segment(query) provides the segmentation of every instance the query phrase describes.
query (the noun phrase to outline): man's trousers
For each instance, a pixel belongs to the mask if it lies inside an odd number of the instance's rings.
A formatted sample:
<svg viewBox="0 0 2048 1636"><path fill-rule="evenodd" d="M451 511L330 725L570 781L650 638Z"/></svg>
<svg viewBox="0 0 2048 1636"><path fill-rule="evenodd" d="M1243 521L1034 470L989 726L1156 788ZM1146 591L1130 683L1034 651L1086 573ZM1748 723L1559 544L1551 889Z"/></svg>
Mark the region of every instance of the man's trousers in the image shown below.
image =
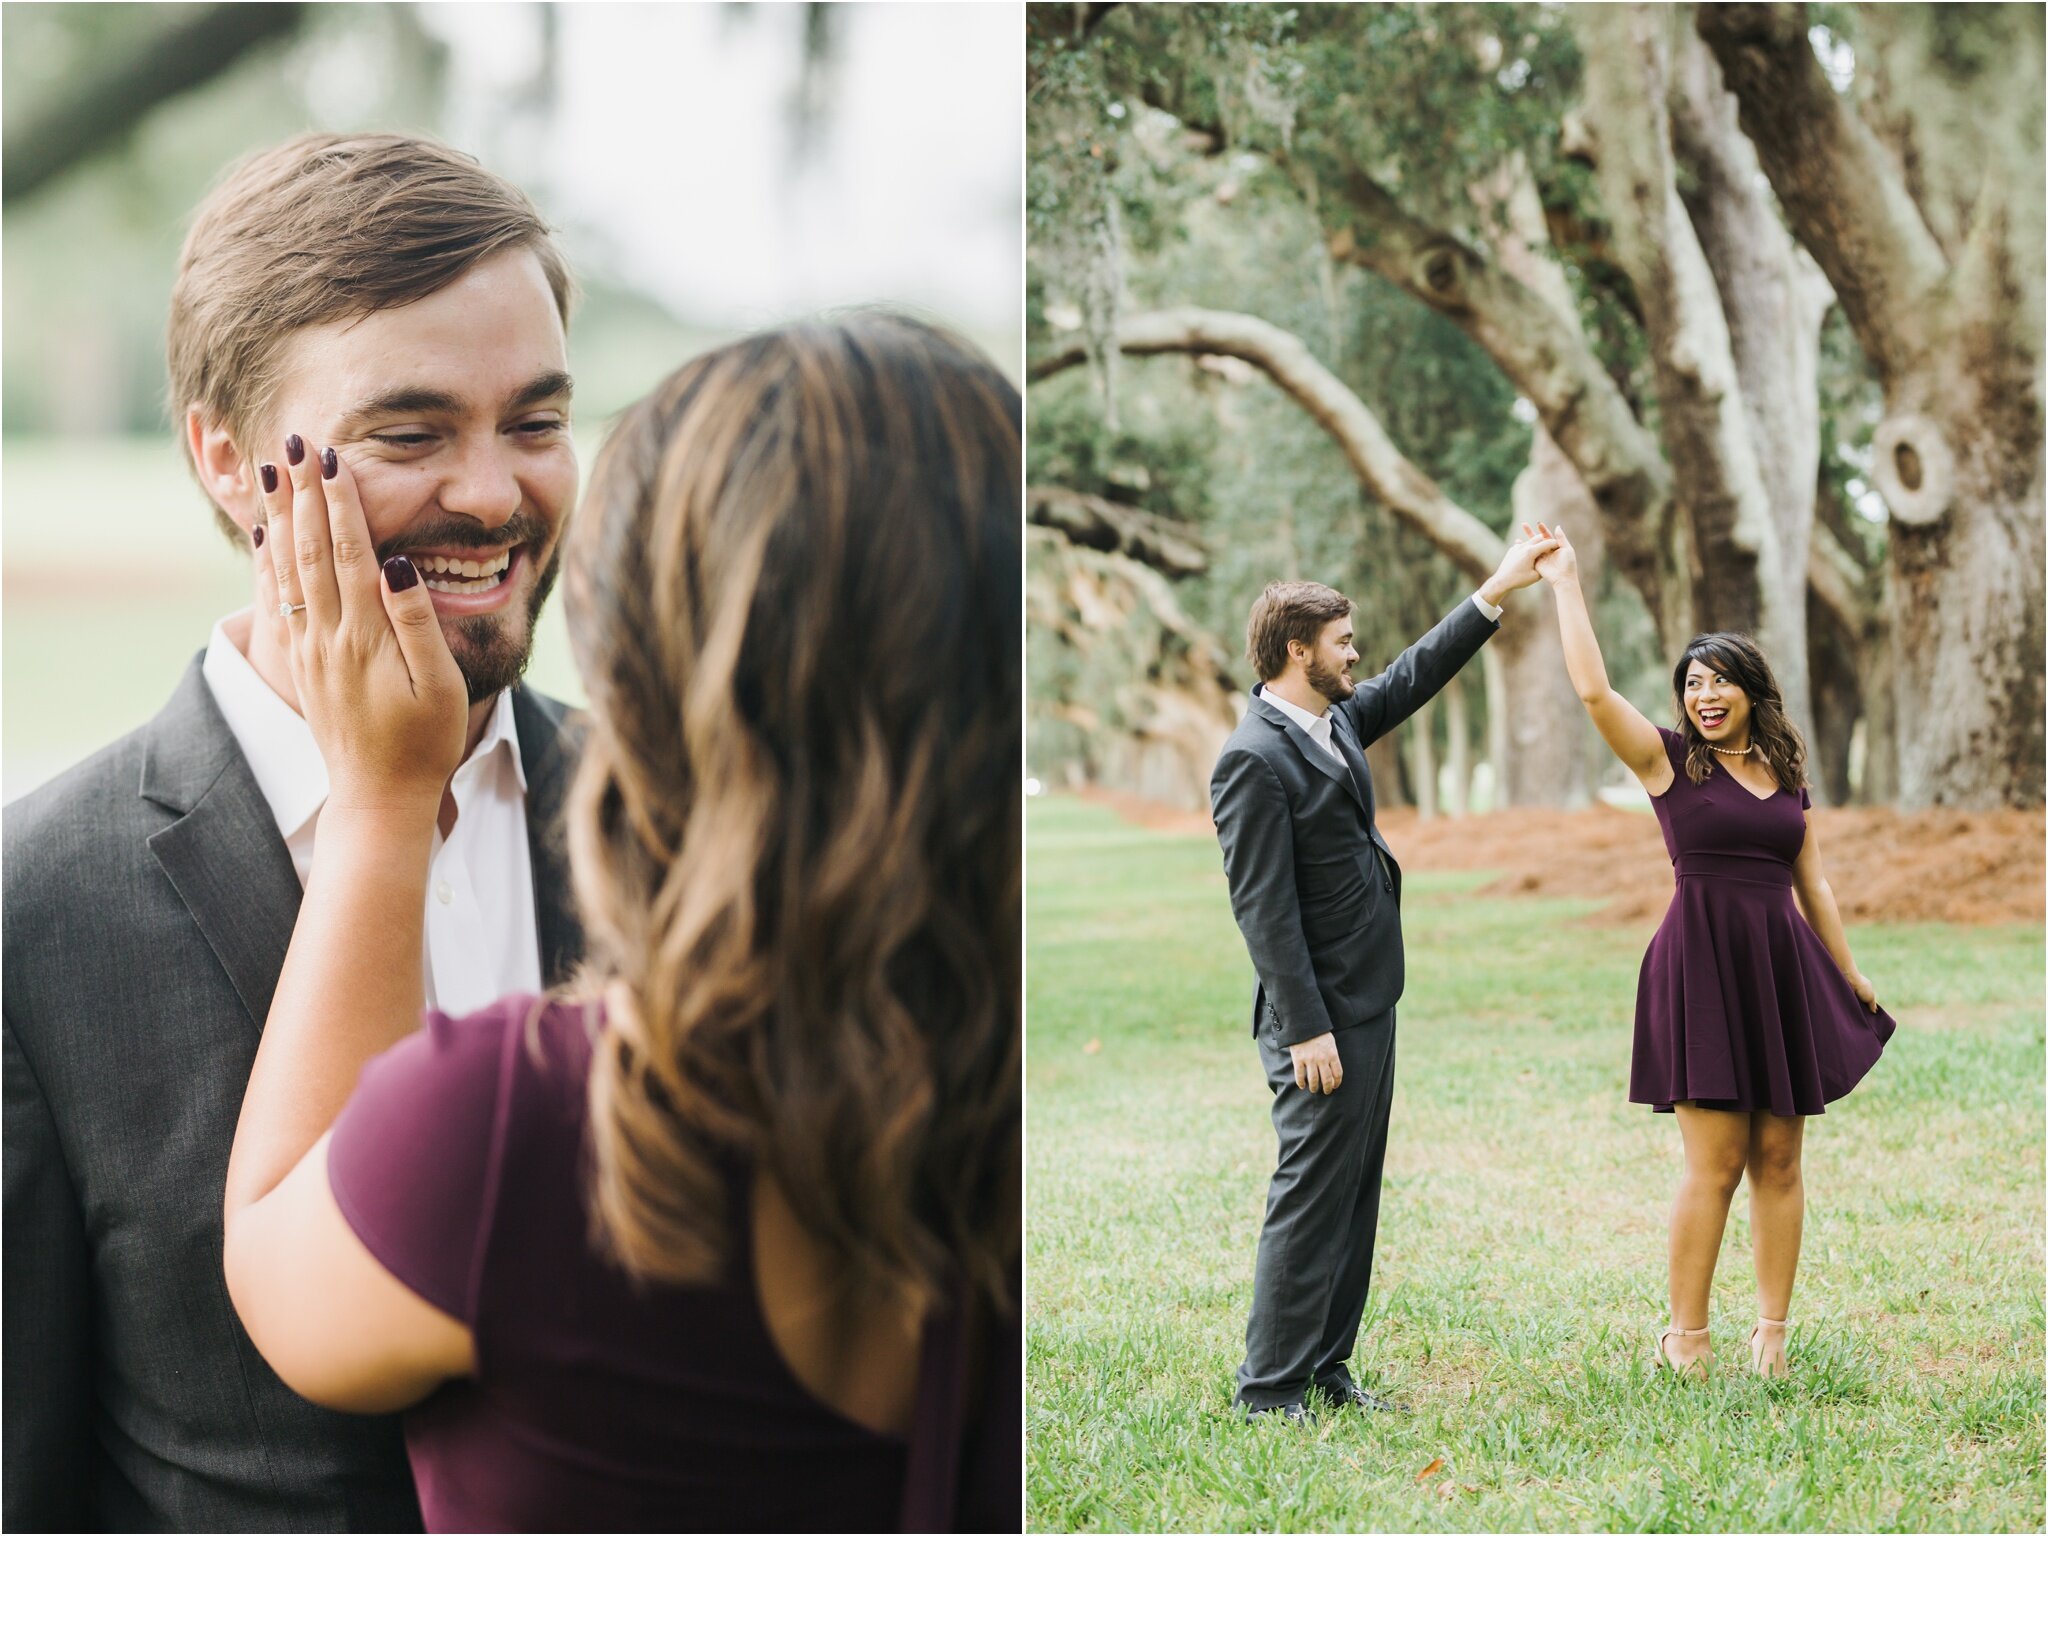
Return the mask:
<svg viewBox="0 0 2048 1636"><path fill-rule="evenodd" d="M1252 1408L1299 1401L1311 1384L1338 1392L1351 1382L1346 1364L1354 1347L1369 1288L1394 1075L1395 1013L1391 1011L1334 1033L1344 1075L1338 1090L1323 1096L1296 1085L1290 1052L1259 1040L1260 1056L1274 1095L1272 1114L1279 1152L1258 1245L1245 1359L1238 1372L1237 1402Z"/></svg>

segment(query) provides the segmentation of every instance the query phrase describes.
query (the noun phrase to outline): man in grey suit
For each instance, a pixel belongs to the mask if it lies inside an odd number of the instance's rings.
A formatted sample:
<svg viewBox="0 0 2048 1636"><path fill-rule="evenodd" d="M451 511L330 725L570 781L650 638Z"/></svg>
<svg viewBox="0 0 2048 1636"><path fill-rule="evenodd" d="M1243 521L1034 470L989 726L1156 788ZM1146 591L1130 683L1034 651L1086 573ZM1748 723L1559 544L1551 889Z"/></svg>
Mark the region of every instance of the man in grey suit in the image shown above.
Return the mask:
<svg viewBox="0 0 2048 1636"><path fill-rule="evenodd" d="M237 1116L315 853L326 770L291 683L292 618L264 546L262 519L292 497L278 463L347 458L380 559L423 577L472 700L467 755L443 798L424 948L429 1004L458 1013L565 976L582 951L557 829L579 731L562 706L518 685L577 485L564 345L570 278L530 200L462 154L414 138L313 136L253 157L221 183L199 212L185 247L168 323L169 370L187 455L225 533L249 556L254 605L224 618L157 717L5 811L4 1527L35 1529L417 1530L421 1520L396 1421L338 1415L296 1398L262 1361L237 1322L223 1281L221 1203Z"/></svg>
<svg viewBox="0 0 2048 1636"><path fill-rule="evenodd" d="M1251 1025L1270 1090L1279 1152L1258 1247L1244 1361L1238 1370L1236 1400L1246 1413L1312 1423L1311 1390L1340 1406L1379 1411L1393 1405L1353 1382L1348 1367L1368 1293L1393 1084L1396 1006L1404 986L1399 869L1376 826L1374 792L1364 749L1433 697L1495 632L1506 595L1537 580L1533 545L1513 547L1488 582L1372 680L1355 686L1351 603L1328 586L1294 581L1266 586L1248 619L1247 656L1260 678L1245 717L1226 744L1212 776L1211 798L1232 904L1256 973Z"/></svg>

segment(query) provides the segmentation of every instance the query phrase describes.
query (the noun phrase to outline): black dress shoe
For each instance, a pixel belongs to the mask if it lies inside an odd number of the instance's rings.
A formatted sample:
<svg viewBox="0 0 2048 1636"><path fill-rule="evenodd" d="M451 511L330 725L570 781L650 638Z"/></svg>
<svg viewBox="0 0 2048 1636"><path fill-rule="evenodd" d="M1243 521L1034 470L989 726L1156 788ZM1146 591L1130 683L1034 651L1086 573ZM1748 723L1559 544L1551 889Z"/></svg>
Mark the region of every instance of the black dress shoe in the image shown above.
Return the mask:
<svg viewBox="0 0 2048 1636"><path fill-rule="evenodd" d="M1312 1428L1316 1423L1316 1416L1302 1401L1296 1401L1262 1406L1246 1405L1243 1413L1248 1422L1269 1416L1278 1416L1295 1425Z"/></svg>
<svg viewBox="0 0 2048 1636"><path fill-rule="evenodd" d="M1322 1386L1315 1388L1336 1406L1365 1412L1398 1413L1412 1412L1406 1406L1367 1390L1353 1382L1347 1382L1338 1387Z"/></svg>

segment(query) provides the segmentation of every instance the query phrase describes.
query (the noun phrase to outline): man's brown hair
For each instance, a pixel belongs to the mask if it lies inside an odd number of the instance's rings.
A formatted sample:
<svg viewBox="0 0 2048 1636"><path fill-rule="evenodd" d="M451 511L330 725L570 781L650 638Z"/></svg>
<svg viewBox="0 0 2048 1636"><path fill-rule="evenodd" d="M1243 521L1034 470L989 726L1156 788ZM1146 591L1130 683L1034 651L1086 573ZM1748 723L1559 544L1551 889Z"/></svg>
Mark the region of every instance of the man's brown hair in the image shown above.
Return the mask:
<svg viewBox="0 0 2048 1636"><path fill-rule="evenodd" d="M344 136L311 134L243 159L206 198L186 238L172 295L166 336L171 415L181 432L190 407L229 430L244 453L274 401L283 346L296 330L408 304L434 294L498 251L524 247L539 260L565 325L574 288L566 265L532 202L517 188L484 170L473 158L427 138L375 134ZM216 517L230 538L248 547L241 530L216 505Z"/></svg>
<svg viewBox="0 0 2048 1636"><path fill-rule="evenodd" d="M1289 661L1288 643L1298 640L1312 647L1326 623L1349 616L1353 607L1349 599L1325 585L1313 582L1269 582L1253 604L1247 625L1246 656L1261 681L1268 683L1283 673Z"/></svg>

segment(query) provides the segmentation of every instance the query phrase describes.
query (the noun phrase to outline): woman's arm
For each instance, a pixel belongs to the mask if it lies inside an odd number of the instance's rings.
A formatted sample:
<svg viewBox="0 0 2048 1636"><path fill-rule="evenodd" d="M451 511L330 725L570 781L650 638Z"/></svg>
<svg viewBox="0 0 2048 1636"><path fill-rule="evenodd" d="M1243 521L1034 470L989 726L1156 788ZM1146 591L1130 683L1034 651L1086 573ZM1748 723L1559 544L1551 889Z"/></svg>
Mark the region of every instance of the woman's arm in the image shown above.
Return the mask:
<svg viewBox="0 0 2048 1636"><path fill-rule="evenodd" d="M425 884L434 826L465 736L466 694L422 585L391 592L381 578L347 467L323 480L309 459L294 469L291 508L275 507L267 543L284 601L306 606L291 622L293 674L301 705L327 763L331 791L319 817L314 868L266 1022L231 1153L223 1211L225 1272L232 1300L259 1351L295 1392L331 1407L377 1413L415 1402L442 1379L474 1369L469 1330L400 1283L361 1244L336 1206L326 1173L326 1136L368 1061L417 1028L423 997L422 954Z"/></svg>
<svg viewBox="0 0 2048 1636"><path fill-rule="evenodd" d="M1579 697L1605 742L1654 797L1667 791L1674 776L1659 730L1611 686L1579 581L1574 551L1561 531L1544 526L1538 536L1551 538L1557 547L1537 560L1538 572L1551 586L1555 599L1567 671Z"/></svg>
<svg viewBox="0 0 2048 1636"><path fill-rule="evenodd" d="M1804 916L1860 1000L1873 1014L1879 1007L1872 984L1859 971L1850 950L1835 898L1822 866L1817 835L1809 821L1804 844L1794 863L1793 878L1795 897Z"/></svg>

